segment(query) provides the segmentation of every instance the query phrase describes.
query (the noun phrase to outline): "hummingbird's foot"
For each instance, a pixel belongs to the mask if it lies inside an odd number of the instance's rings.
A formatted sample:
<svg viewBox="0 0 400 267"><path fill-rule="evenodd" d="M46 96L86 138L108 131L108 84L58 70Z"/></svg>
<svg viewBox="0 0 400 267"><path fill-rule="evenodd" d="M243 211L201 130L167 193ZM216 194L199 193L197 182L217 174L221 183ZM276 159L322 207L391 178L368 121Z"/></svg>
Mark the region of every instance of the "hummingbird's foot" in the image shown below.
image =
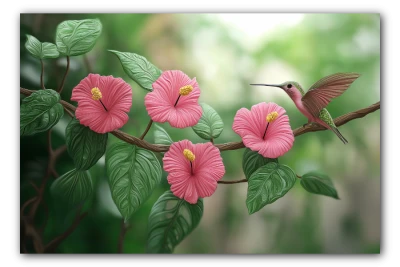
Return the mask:
<svg viewBox="0 0 400 267"><path fill-rule="evenodd" d="M303 128L305 128L305 126L309 123L305 123L304 125L303 123Z"/></svg>

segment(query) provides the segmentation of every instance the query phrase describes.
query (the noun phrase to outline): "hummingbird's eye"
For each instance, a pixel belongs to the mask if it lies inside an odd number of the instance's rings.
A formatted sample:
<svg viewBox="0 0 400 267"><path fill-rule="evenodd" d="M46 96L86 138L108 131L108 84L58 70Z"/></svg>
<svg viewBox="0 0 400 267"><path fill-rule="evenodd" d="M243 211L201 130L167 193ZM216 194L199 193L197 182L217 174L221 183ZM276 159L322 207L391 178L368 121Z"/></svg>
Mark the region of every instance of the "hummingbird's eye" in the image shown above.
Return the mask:
<svg viewBox="0 0 400 267"><path fill-rule="evenodd" d="M288 84L287 87L287 88L291 89L289 88L292 88L292 84Z"/></svg>

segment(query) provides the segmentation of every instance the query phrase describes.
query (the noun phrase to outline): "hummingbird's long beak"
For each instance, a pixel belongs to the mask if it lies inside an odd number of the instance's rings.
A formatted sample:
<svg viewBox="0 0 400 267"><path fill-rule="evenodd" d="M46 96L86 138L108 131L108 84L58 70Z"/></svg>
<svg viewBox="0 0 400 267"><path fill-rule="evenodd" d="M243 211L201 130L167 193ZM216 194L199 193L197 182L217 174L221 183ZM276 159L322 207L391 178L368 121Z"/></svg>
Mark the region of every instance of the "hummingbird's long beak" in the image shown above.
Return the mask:
<svg viewBox="0 0 400 267"><path fill-rule="evenodd" d="M282 85L278 84L251 84L249 85L256 86L262 86L275 87L282 88Z"/></svg>

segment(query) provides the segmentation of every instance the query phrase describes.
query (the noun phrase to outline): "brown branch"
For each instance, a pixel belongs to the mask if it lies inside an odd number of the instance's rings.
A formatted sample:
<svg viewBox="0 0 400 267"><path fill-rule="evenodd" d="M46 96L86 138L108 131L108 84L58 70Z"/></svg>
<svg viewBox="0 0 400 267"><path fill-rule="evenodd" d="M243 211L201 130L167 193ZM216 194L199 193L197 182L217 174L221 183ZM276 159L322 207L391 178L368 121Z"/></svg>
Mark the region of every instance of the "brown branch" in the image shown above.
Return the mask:
<svg viewBox="0 0 400 267"><path fill-rule="evenodd" d="M37 193L41 192L40 191L36 184L32 181L29 181L30 185L34 188Z"/></svg>
<svg viewBox="0 0 400 267"><path fill-rule="evenodd" d="M121 228L118 243L118 253L123 253L124 243L125 236L127 232L130 228L131 226L126 225L123 218L121 221Z"/></svg>
<svg viewBox="0 0 400 267"><path fill-rule="evenodd" d="M140 137L140 138L138 139L143 140L146 135L150 129L152 125L153 121L151 118L144 132Z"/></svg>
<svg viewBox="0 0 400 267"><path fill-rule="evenodd" d="M337 127L338 127L345 124L350 121L356 119L361 118L379 109L380 109L380 101L368 107L352 112L343 115L334 119L334 121ZM322 131L327 129L326 128L322 126L314 124L308 124L304 127L300 127L296 129L293 131L294 135L294 136L298 136L308 132Z"/></svg>
<svg viewBox="0 0 400 267"><path fill-rule="evenodd" d="M54 252L57 247L75 230L83 218L87 216L88 214L88 212L83 212L85 213L80 214L81 209L79 209L76 216L74 221L72 225L63 233L49 242L45 247L44 249L44 253L47 253Z"/></svg>
<svg viewBox="0 0 400 267"><path fill-rule="evenodd" d="M165 152L169 150L169 145L158 145L150 143L146 141L130 135L119 130L116 130L110 133L123 141L150 150L154 152ZM368 114L380 109L380 101L368 107L352 112L346 114L334 119L334 121L337 127L343 125L352 120L364 117ZM300 127L292 131L295 137L309 132L322 131L327 129L323 127L318 125L309 124L304 127ZM216 144L214 145L222 151L239 149L245 147L243 142L228 142L230 143ZM61 104L66 107L73 113L76 109L73 105L65 101L61 100ZM20 88L20 94L29 95L36 91Z"/></svg>
<svg viewBox="0 0 400 267"><path fill-rule="evenodd" d="M70 117L74 118L74 114L65 106L63 106L64 110L67 112Z"/></svg>
<svg viewBox="0 0 400 267"><path fill-rule="evenodd" d="M67 62L66 71L63 77L60 87L58 91L59 94L61 94L62 90L63 90L66 78L69 71L70 64L70 60L69 56L65 57L67 58Z"/></svg>
<svg viewBox="0 0 400 267"><path fill-rule="evenodd" d="M20 216L22 217L24 213L24 210L31 204L35 201L36 201L37 197L37 196L34 197L26 201L22 206L20 212Z"/></svg>

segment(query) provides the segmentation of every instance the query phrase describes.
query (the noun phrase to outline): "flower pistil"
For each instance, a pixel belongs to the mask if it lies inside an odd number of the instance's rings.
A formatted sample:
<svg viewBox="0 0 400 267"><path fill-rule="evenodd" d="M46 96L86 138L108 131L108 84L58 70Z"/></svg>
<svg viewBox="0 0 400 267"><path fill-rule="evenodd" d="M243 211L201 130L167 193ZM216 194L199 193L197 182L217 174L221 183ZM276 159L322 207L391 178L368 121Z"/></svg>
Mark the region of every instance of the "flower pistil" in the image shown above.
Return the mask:
<svg viewBox="0 0 400 267"><path fill-rule="evenodd" d="M176 106L181 96L185 96L191 93L193 89L193 86L191 85L186 85L182 87L179 90L179 95L174 105L174 107Z"/></svg>
<svg viewBox="0 0 400 267"><path fill-rule="evenodd" d="M93 100L100 101L100 102L106 111L108 111L107 109L101 100L102 96L102 94L99 88L97 87L95 87L91 89L92 97Z"/></svg>
<svg viewBox="0 0 400 267"><path fill-rule="evenodd" d="M264 140L269 124L273 122L277 119L279 115L278 112L274 111L270 113L269 113L266 118L267 124L266 128L264 132L263 138Z"/></svg>
<svg viewBox="0 0 400 267"><path fill-rule="evenodd" d="M191 170L191 174L193 174L193 170L192 163L195 159L195 156L193 152L188 149L184 149L183 151L183 155L186 156L184 157L190 161Z"/></svg>

